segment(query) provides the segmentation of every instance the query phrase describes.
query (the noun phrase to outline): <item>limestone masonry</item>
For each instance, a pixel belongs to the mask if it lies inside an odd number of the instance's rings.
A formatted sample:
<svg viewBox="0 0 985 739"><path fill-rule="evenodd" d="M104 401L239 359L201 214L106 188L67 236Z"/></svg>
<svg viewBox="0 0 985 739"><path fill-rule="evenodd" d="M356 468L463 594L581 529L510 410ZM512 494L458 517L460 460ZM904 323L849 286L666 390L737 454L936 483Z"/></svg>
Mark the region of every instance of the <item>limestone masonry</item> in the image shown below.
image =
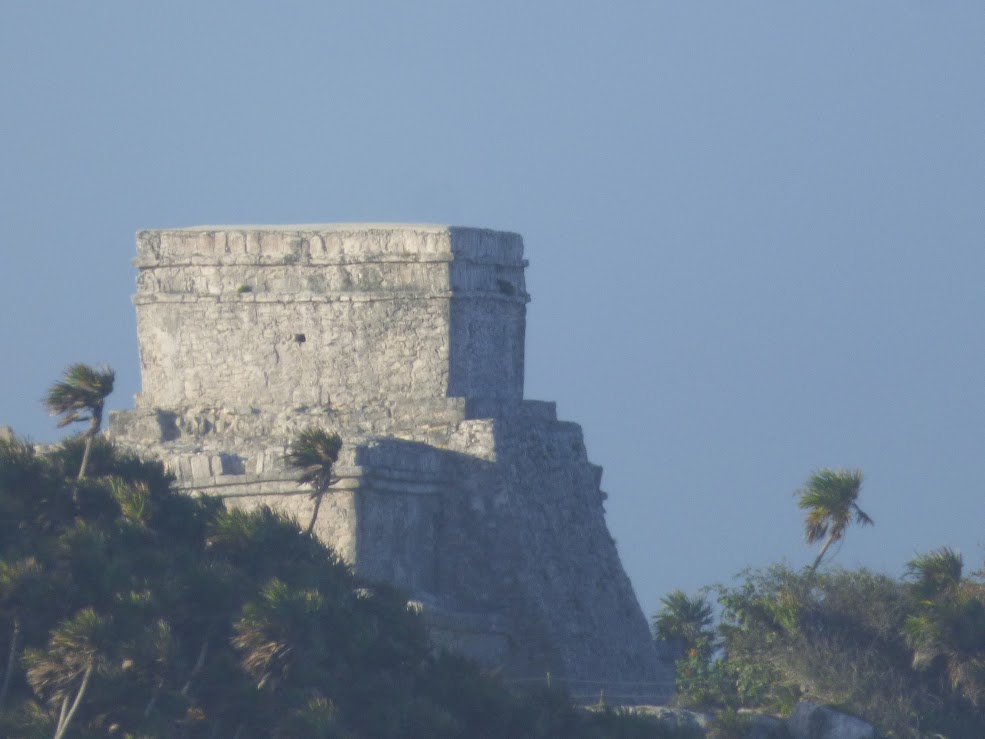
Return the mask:
<svg viewBox="0 0 985 739"><path fill-rule="evenodd" d="M434 640L466 652L515 679L543 679L547 673L577 694L604 694L612 702L661 702L672 690L673 673L657 659L649 631L604 520L601 469L588 462L579 425L558 421L553 403L523 400L526 294L522 237L513 233L430 225L336 224L329 225L204 227L142 232L137 235L137 316L143 385L134 410L112 413L108 431L116 441L163 460L188 492L221 495L229 507L267 505L307 521L313 503L283 461L293 437L311 424L341 433L344 443L333 491L323 502L315 532L366 577L404 588L427 619Z"/></svg>

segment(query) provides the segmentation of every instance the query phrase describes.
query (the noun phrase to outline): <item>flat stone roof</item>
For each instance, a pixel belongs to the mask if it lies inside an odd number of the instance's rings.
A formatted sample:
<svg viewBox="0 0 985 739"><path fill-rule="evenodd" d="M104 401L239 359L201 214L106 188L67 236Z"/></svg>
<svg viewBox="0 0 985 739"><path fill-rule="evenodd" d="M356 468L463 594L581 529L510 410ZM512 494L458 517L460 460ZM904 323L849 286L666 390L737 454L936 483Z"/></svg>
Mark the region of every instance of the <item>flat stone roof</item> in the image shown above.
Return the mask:
<svg viewBox="0 0 985 739"><path fill-rule="evenodd" d="M271 232L348 232L371 231L405 231L442 233L458 231L469 232L485 232L520 236L515 232L489 228L427 223L391 223L381 222L360 223L349 223L285 224L245 224L205 225L160 229L146 229L147 232L176 233L198 232L202 233L228 231Z"/></svg>

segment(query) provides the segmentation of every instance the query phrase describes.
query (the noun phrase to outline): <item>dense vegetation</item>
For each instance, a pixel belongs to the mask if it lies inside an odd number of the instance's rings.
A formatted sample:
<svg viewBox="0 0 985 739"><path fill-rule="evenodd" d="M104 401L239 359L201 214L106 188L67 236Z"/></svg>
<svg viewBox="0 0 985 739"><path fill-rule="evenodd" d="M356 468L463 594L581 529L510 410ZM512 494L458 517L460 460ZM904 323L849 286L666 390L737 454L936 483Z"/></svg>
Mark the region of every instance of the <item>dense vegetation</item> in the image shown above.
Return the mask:
<svg viewBox="0 0 985 739"><path fill-rule="evenodd" d="M663 609L653 617L657 637L682 641L685 653L678 663L678 704L734 710L741 707L785 715L801 699L818 702L861 717L890 737L943 737L969 739L985 736L985 585L979 572L966 577L961 556L947 547L917 557L908 564L906 577L900 580L866 570L817 569L830 543L843 537L848 523L871 524L872 520L857 505L862 475L858 471L822 470L812 475L800 493L799 505L805 510L805 539L824 544L813 565L798 571L782 565L741 573L738 586L715 588L720 615L716 626L708 591L692 597L678 590L662 599Z"/></svg>
<svg viewBox="0 0 985 739"><path fill-rule="evenodd" d="M43 453L17 439L0 438L0 736L19 737L513 737L658 737L672 734L642 718L576 710L560 690L539 689L516 694L503 680L482 673L468 660L430 649L421 618L407 608L404 596L384 586L361 583L327 546L264 507L248 513L225 509L218 499L177 494L160 464L141 461L87 432ZM315 474L316 460L304 459L306 469Z"/></svg>
<svg viewBox="0 0 985 739"><path fill-rule="evenodd" d="M104 400L113 388L113 371L73 364L44 400L61 424L89 422L85 432L43 452L16 438L0 436L0 737L65 737L655 737L692 735L635 715L575 710L564 692L545 688L518 692L465 659L430 648L421 617L407 608L405 596L384 585L361 582L312 532L342 443L337 435L313 428L299 434L288 457L316 504L305 528L266 509L227 511L218 499L177 494L162 466L116 449L99 436ZM683 706L718 710L715 736L743 736L739 707L786 715L799 700L812 700L860 716L891 737L985 737L985 584L981 573L965 574L961 556L946 547L913 559L902 581L865 570L820 569L831 545L843 539L850 525L874 523L858 503L863 478L857 469L814 472L799 492L807 542L821 544L813 565L797 572L783 565L744 573L737 587L717 587L718 620L707 591L693 598L677 590L665 597L653 624L658 637L682 642L676 701Z"/></svg>

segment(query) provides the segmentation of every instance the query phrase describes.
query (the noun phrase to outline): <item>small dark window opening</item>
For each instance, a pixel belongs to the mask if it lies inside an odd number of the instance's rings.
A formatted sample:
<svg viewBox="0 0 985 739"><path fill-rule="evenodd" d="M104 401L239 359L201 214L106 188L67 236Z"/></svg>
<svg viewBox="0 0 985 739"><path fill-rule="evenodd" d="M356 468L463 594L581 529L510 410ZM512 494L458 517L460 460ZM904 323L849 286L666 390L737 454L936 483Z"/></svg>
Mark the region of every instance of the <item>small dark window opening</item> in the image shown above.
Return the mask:
<svg viewBox="0 0 985 739"><path fill-rule="evenodd" d="M306 341L306 337L304 333L299 333L294 335L294 341L299 344L303 343Z"/></svg>

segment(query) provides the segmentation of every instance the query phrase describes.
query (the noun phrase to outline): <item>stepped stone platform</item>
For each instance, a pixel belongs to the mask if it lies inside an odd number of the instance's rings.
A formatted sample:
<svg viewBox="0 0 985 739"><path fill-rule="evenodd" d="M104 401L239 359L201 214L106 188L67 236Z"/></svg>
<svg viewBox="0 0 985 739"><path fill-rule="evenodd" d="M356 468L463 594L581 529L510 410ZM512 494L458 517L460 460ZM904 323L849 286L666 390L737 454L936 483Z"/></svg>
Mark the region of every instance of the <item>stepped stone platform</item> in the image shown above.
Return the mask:
<svg viewBox="0 0 985 739"><path fill-rule="evenodd" d="M512 233L431 225L336 224L304 226L227 226L139 232L137 239L137 317L143 385L134 409L110 414L109 433L117 442L163 460L188 492L220 495L229 507L267 505L307 521L314 505L284 460L293 437L312 424L340 434L344 440L334 487L322 504L314 531L367 579L392 583L406 591L413 607L424 613L434 642L459 650L519 681L546 676L606 694L611 703L661 703L670 695L674 675L657 657L647 624L605 525L600 467L589 463L579 425L557 420L554 404L523 399L526 293L522 238Z"/></svg>

